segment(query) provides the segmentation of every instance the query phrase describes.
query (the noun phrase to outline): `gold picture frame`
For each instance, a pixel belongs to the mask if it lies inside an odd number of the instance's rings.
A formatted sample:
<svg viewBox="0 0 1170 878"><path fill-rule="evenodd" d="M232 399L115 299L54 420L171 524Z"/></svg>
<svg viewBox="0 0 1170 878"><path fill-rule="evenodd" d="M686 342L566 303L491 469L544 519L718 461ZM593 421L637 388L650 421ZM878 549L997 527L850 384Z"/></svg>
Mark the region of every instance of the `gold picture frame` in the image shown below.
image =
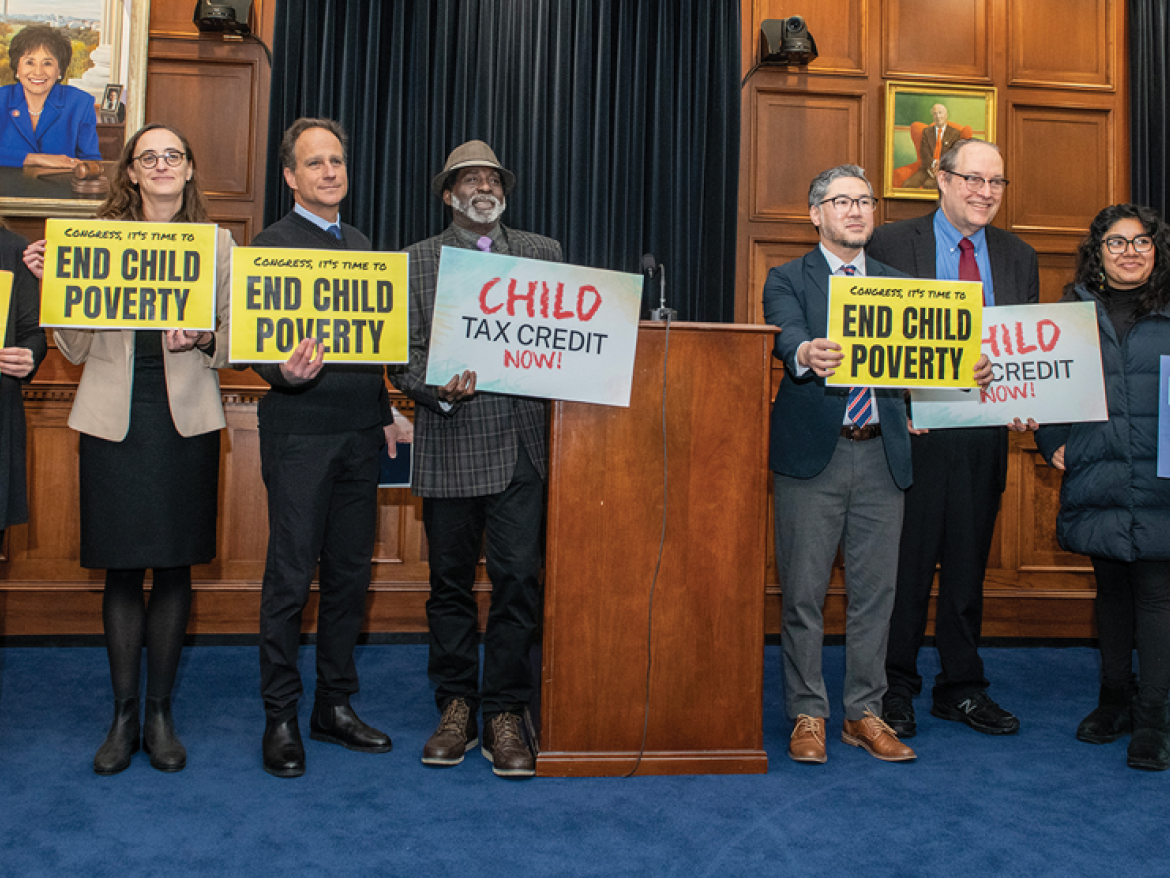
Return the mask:
<svg viewBox="0 0 1170 878"><path fill-rule="evenodd" d="M109 45L112 62L111 81L124 85L125 117L123 139L137 131L144 124L147 56L149 33L150 0L112 0L105 5L103 21L112 35ZM4 187L4 175L24 173L21 168L0 168L0 216L60 217L89 217L95 214L102 201L100 197L83 198L69 197L69 183L44 184L45 195L28 195L29 190L37 190L36 181L9 179L8 186ZM23 194L16 196L11 195L15 183ZM123 69L126 73L125 83L120 81Z"/></svg>
<svg viewBox="0 0 1170 878"><path fill-rule="evenodd" d="M884 127L884 152L883 195L887 198L930 200L938 198L937 185L934 181L933 155L940 155L958 139L975 138L994 143L996 139L996 88L946 86L926 83L891 82L886 84ZM934 126L934 107L941 104L945 111L941 145ZM938 147L934 152L930 150L931 145ZM925 164L928 158L932 159L929 166Z"/></svg>

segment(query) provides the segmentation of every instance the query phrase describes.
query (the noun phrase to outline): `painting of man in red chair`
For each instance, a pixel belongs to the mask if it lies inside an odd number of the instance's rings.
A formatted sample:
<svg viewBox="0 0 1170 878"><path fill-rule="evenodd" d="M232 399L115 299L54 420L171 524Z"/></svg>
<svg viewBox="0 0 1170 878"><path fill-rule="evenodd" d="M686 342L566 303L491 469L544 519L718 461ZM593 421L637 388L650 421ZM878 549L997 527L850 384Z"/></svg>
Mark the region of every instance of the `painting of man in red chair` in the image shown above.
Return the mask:
<svg viewBox="0 0 1170 878"><path fill-rule="evenodd" d="M924 87L890 82L887 87L886 160L885 196L913 198L935 198L938 190L936 175L940 159L956 142L974 137L994 142L995 89L953 89L945 87Z"/></svg>
<svg viewBox="0 0 1170 878"><path fill-rule="evenodd" d="M911 137L915 140L919 159L917 163L894 170L894 187L918 188L938 190L936 175L940 159L960 139L969 139L973 136L971 126L958 127L948 122L948 110L944 104L938 103L931 108L932 122L929 126L916 122L911 124ZM907 171L913 171L900 182L899 178Z"/></svg>

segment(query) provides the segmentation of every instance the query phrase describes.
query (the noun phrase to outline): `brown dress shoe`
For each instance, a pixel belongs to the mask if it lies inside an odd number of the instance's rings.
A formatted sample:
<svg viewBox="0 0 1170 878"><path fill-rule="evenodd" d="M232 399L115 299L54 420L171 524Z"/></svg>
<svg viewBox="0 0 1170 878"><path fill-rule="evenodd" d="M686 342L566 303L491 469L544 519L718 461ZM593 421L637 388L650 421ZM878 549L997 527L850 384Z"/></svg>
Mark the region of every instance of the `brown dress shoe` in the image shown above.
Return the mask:
<svg viewBox="0 0 1170 878"><path fill-rule="evenodd" d="M912 749L899 741L897 735L885 722L867 709L865 716L859 721L845 720L842 735L842 739L845 743L863 748L877 759L893 762L911 761L916 759L916 754Z"/></svg>
<svg viewBox="0 0 1170 878"><path fill-rule="evenodd" d="M466 750L473 748L478 744L477 722L468 704L463 698L454 698L446 705L437 729L425 744L422 759L423 764L435 766L451 766L460 764L463 760Z"/></svg>
<svg viewBox="0 0 1170 878"><path fill-rule="evenodd" d="M535 775L535 759L529 746L522 735L520 718L517 714L505 712L495 715L486 723L481 750L483 754L493 765L493 771L497 776L510 777L529 777Z"/></svg>
<svg viewBox="0 0 1170 878"><path fill-rule="evenodd" d="M825 763L827 758L825 747L825 731L826 723L825 718L816 718L802 714L796 719L789 746L789 754L792 759L799 762L818 763Z"/></svg>

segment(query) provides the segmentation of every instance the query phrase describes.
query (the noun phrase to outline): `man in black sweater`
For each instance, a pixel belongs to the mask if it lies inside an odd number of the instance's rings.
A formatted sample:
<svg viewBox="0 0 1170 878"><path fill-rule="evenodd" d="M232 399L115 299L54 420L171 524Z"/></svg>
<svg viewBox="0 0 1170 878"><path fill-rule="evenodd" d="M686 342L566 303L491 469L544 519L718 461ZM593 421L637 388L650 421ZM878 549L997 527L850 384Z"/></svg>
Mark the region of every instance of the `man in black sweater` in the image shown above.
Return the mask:
<svg viewBox="0 0 1170 878"><path fill-rule="evenodd" d="M323 365L324 347L314 339L303 340L286 363L253 366L272 387L258 405L262 474L268 493L269 542L262 591L260 650L262 689L267 720L263 740L263 765L268 774L293 778L305 773L305 754L297 722L297 707L302 688L297 662L303 611L318 564L320 585L317 648L317 682L310 737L362 752L381 753L392 749L389 737L359 720L348 700L359 689L353 650L362 625L375 537L379 459L382 443L408 439L409 422L394 419L384 381L384 367L368 365ZM332 120L300 119L284 134L280 154L285 180L294 193L295 209L254 238L253 246L369 251L373 246L359 230L340 222L338 206L348 190L344 130Z"/></svg>

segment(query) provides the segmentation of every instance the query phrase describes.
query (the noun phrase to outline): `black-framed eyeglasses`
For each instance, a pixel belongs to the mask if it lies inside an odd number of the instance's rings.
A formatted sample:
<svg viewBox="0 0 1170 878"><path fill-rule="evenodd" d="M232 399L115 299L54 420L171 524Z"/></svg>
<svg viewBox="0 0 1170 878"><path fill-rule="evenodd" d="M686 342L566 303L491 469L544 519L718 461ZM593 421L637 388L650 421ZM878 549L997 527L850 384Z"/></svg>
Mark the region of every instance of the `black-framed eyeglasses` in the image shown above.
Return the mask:
<svg viewBox="0 0 1170 878"><path fill-rule="evenodd" d="M855 203L862 212L871 212L875 210L878 203L877 198L870 196L864 196L857 198L853 198L842 195L820 201L819 205L831 204L836 211L843 214L848 212Z"/></svg>
<svg viewBox="0 0 1170 878"><path fill-rule="evenodd" d="M971 175L963 174L951 171L946 171L951 175L963 179L968 190L973 193L977 193L982 191L985 185L989 185L993 194L1000 194L1005 190L1010 181L1003 178L992 178L988 179L978 175Z"/></svg>
<svg viewBox="0 0 1170 878"><path fill-rule="evenodd" d="M151 169L157 166L160 159L165 161L166 165L172 167L178 167L187 156L187 153L172 149L166 151L160 155L153 152L145 152L133 158L132 161L137 161L144 169Z"/></svg>
<svg viewBox="0 0 1170 878"><path fill-rule="evenodd" d="M1119 235L1113 235L1104 239L1103 243L1108 252L1114 255L1122 255L1132 243L1135 253L1143 253L1151 251L1154 247L1154 240L1152 236L1142 235L1129 239Z"/></svg>

